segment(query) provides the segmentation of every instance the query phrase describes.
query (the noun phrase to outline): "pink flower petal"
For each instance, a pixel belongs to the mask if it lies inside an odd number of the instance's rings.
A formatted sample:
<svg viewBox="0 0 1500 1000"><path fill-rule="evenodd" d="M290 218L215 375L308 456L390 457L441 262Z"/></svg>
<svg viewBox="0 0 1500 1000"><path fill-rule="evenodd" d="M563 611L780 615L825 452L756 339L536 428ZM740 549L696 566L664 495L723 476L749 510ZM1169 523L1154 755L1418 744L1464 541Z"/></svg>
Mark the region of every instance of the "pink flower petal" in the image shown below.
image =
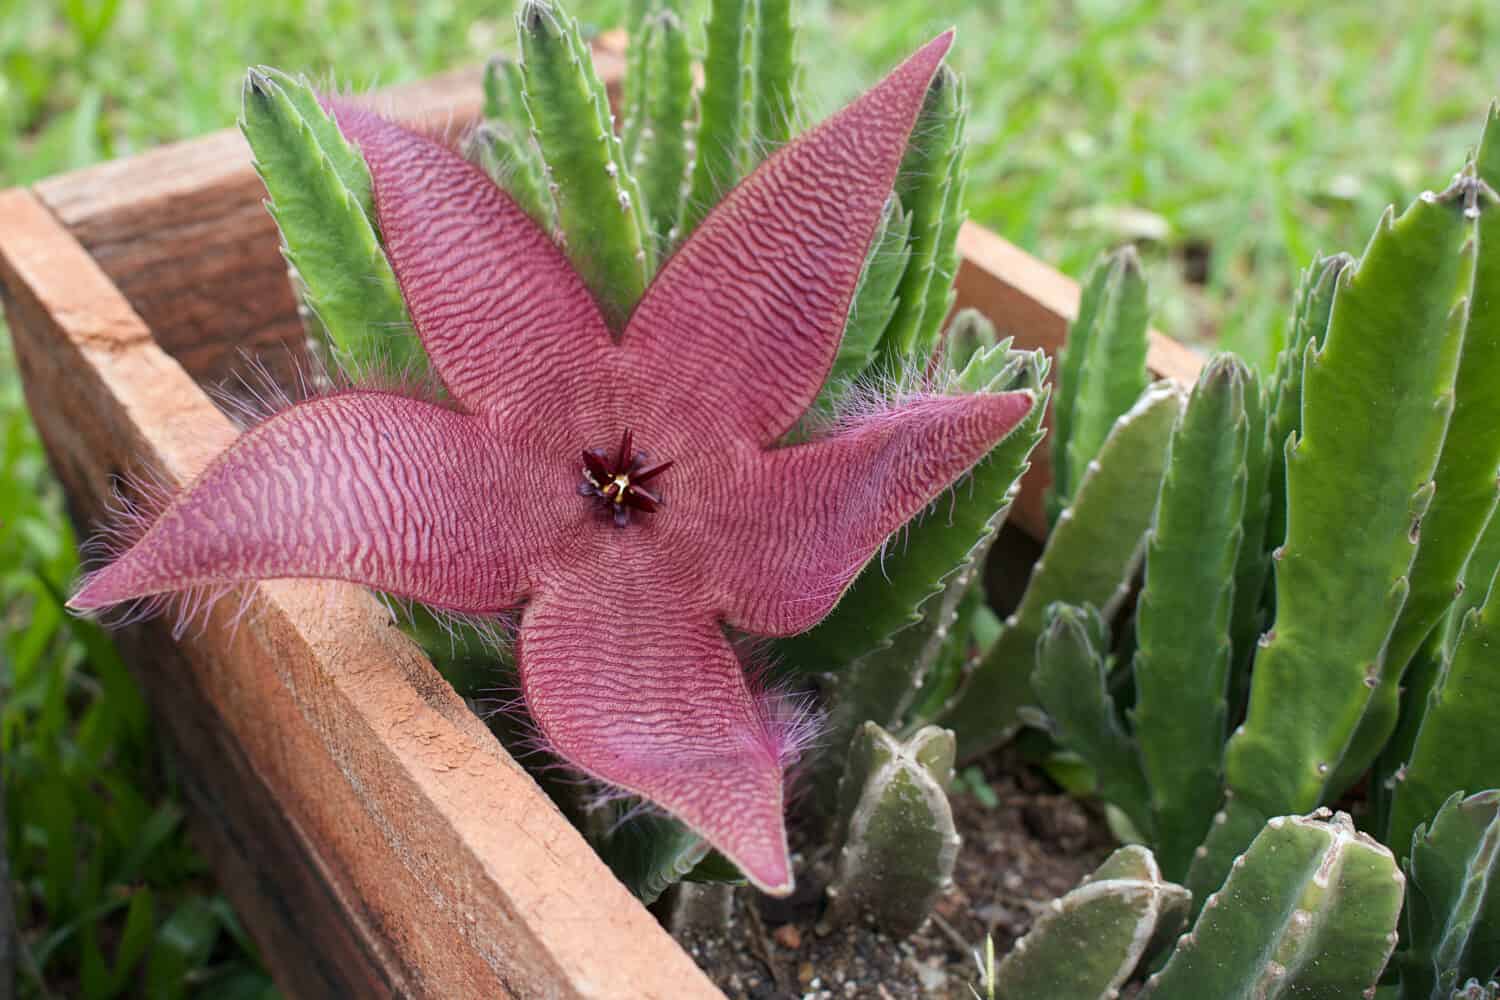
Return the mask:
<svg viewBox="0 0 1500 1000"><path fill-rule="evenodd" d="M761 635L789 635L808 629L828 614L858 573L893 533L938 497L996 445L1022 420L1034 403L1030 393L1013 393L926 397L872 416L827 438L767 453L758 467L726 487L718 506L724 514L712 533L717 539L713 566L721 567L722 609L731 625Z"/></svg>
<svg viewBox="0 0 1500 1000"><path fill-rule="evenodd" d="M439 376L455 398L468 408L522 412L577 374L597 365L599 356L612 348L611 335L589 292L555 244L483 171L440 143L388 121L367 110L339 101L327 102L342 132L359 147L371 171L378 220L386 250L419 334Z"/></svg>
<svg viewBox="0 0 1500 1000"><path fill-rule="evenodd" d="M329 578L355 581L455 612L488 613L517 605L529 587L527 570L553 535L534 514L538 502L531 479L516 477L481 421L429 403L383 392L347 392L298 404L244 434L168 505L141 538L112 564L90 576L68 604L76 610L91 610L143 596L250 580L281 578Z"/></svg>
<svg viewBox="0 0 1500 1000"><path fill-rule="evenodd" d="M774 154L721 202L663 268L634 312L622 342L636 363L638 381L674 403L682 419L702 428L701 435L768 445L790 428L814 399L830 369L865 257L928 85L952 39L951 31L930 42L856 102Z"/></svg>
<svg viewBox="0 0 1500 1000"><path fill-rule="evenodd" d="M594 562L595 575L554 579L523 613L518 652L523 689L530 713L550 746L570 764L598 778L641 795L674 814L742 868L751 880L768 892L786 893L792 886L782 814L783 737L747 685L744 672L719 627L703 609L701 596L676 591L623 531Z"/></svg>
<svg viewBox="0 0 1500 1000"><path fill-rule="evenodd" d="M822 619L878 547L996 445L1034 405L1030 394L929 397L860 420L821 441L766 452L805 411L829 370L863 260L929 81L952 40L942 35L847 109L775 155L717 207L651 286L617 347L585 288L555 245L487 177L444 146L348 104L329 103L342 130L359 145L371 169L382 236L434 368L469 415L388 393L347 392L297 405L246 434L168 505L135 546L88 580L70 604L87 610L142 596L253 579L303 577L353 580L456 612L500 611L529 597L517 644L527 707L551 746L572 765L661 805L689 824L770 893L791 890L781 780L796 734L747 682L720 620L754 633L785 636ZM672 466L640 487L657 497L620 527L584 477L587 449L619 449L628 429L631 445Z"/></svg>

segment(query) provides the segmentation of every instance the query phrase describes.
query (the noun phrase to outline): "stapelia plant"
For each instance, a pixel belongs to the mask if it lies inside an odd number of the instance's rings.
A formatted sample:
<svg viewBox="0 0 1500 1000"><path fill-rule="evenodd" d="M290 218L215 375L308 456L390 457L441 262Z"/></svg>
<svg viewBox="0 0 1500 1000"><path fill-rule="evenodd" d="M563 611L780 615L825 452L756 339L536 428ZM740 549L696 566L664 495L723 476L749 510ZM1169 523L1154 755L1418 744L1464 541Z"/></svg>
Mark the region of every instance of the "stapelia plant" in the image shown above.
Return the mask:
<svg viewBox="0 0 1500 1000"><path fill-rule="evenodd" d="M1473 158L1448 187L1382 219L1361 257L1324 257L1309 268L1294 306L1289 343L1268 386L1232 356L1210 361L1162 440L1149 519L1122 522L1147 483L1116 493L1108 513L1090 504L1092 488L1120 480L1116 454L1139 417L1126 413L1072 468L1085 470L1057 521L1021 609L997 640L950 723L980 748L1006 731L986 715L1035 698L1042 709L1014 712L1013 720L1039 723L1074 756L1073 767L1112 806L1116 827L1151 845L1162 876L1188 889L1195 923L1147 983L1142 996L1384 996L1438 1000L1485 995L1500 966L1500 554L1500 395L1500 113L1494 109ZM1041 921L1001 970L1045 973L1056 997L1108 997L1143 954L1119 943L1157 933L1127 906L1136 888L1105 905L1084 887L1065 897L1055 918ZM1124 534L1086 563L1111 580L1134 571L1117 553L1142 550L1145 578L1133 610L1109 601L1066 544L1073 533L1114 523ZM1076 446L1083 397L1094 391L1083 365L1065 361L1059 401ZM1076 596L1047 605L1033 659L1006 642L1026 625L1034 593L1055 601L1066 591ZM1328 808L1354 792L1365 833ZM1090 946L1103 948L1092 967L1070 957ZM975 692L1005 695L969 708Z"/></svg>
<svg viewBox="0 0 1500 1000"><path fill-rule="evenodd" d="M269 578L332 578L354 581L461 616L493 616L521 606L517 654L526 707L551 749L577 769L664 806L739 865L765 891L787 892L792 884L781 808L789 738L774 699L749 684L725 629L775 637L804 631L824 617L886 539L993 449L1034 407L1032 391L918 396L792 446L777 446L823 388L916 118L952 36L939 36L838 115L781 148L705 215L632 306L587 285L549 234L481 170L446 145L342 100L324 102L341 136L319 137L322 150L352 143L369 171L372 219L407 311L445 394L440 400L375 389L347 389L299 403L250 430L164 507L129 550L85 579L70 605L86 612L142 597Z"/></svg>

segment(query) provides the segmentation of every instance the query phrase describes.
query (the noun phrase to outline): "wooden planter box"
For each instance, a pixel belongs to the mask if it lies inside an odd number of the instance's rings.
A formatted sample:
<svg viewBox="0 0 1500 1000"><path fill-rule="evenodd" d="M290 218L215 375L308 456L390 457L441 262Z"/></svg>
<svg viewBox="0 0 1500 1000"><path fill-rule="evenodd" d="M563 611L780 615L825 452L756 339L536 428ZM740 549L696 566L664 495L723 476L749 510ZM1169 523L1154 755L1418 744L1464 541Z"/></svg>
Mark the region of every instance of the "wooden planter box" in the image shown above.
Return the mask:
<svg viewBox="0 0 1500 1000"><path fill-rule="evenodd" d="M368 593L344 584L276 582L254 585L249 613L235 625L232 601L220 602L201 630L178 640L158 621L115 633L178 759L198 832L224 886L286 994L305 997L644 997L677 1000L722 996L629 893ZM236 434L205 392L256 356L274 369L290 364L302 336L275 231L241 136L227 131L0 193L0 287L29 404L76 521L84 532L101 518L116 476L149 467L182 484ZM980 307L1022 346L1056 349L1078 302L1075 284L993 234L969 224L961 236L960 304ZM478 114L478 74L470 71L388 91L384 107L398 114L463 122ZM1157 373L1191 380L1200 362L1186 348L1154 334L1150 363ZM1016 518L1039 535L1046 462L1042 448ZM601 51L600 75L618 81L622 67L617 52Z"/></svg>

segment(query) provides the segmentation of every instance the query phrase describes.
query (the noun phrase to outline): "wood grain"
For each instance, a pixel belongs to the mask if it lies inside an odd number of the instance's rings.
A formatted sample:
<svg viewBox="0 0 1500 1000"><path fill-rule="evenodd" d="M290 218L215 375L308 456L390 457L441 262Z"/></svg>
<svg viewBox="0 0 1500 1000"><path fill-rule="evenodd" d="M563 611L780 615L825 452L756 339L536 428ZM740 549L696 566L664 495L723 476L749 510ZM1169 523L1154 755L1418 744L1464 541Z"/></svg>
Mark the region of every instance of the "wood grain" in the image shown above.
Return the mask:
<svg viewBox="0 0 1500 1000"><path fill-rule="evenodd" d="M366 592L333 583L270 582L249 587L248 611L235 622L235 600L219 601L202 629L175 643L158 625L124 629L121 642L184 766L197 821L229 892L287 992L302 997L721 997L628 892ZM154 342L150 330L84 248L30 191L0 192L0 283L26 391L43 440L83 530L99 515L119 474L149 469L170 486L190 479L236 432L184 370Z"/></svg>

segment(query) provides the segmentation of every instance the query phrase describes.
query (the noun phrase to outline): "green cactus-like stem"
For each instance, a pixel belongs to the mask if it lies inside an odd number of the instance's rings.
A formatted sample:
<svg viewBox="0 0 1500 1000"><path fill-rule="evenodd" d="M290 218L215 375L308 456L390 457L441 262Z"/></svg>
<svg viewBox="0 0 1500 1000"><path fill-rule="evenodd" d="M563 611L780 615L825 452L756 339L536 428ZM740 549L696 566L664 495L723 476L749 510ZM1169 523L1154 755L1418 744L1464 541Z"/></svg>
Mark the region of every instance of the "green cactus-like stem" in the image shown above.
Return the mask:
<svg viewBox="0 0 1500 1000"><path fill-rule="evenodd" d="M560 237L574 265L613 324L621 324L645 288L653 267L642 196L612 127L608 101L576 22L544 0L527 0L516 17L523 56L524 99L532 121L534 137L546 164L556 203Z"/></svg>
<svg viewBox="0 0 1500 1000"><path fill-rule="evenodd" d="M1205 900L1222 886L1235 860L1262 829L1268 817L1252 805L1236 797L1233 789L1225 789L1223 807L1214 817L1207 836L1195 853L1185 884L1193 895L1195 914Z"/></svg>
<svg viewBox="0 0 1500 1000"><path fill-rule="evenodd" d="M1150 852L1139 846L1121 847L1077 887L1047 907L995 970L996 996L1009 1000L1046 997L1050 1000L1097 1000L1114 997L1155 941L1168 937L1181 925L1189 904L1186 890L1163 879Z"/></svg>
<svg viewBox="0 0 1500 1000"><path fill-rule="evenodd" d="M515 134L529 134L531 122L524 100L524 74L519 62L507 56L494 56L486 64L482 81L484 99L483 112L485 120L506 126Z"/></svg>
<svg viewBox="0 0 1500 1000"><path fill-rule="evenodd" d="M525 105L523 73L519 63L507 57L494 57L486 65L484 76L485 120L469 139L470 154L537 224L550 232L556 227L556 209L545 181L545 168L538 150L531 137L531 121Z"/></svg>
<svg viewBox="0 0 1500 1000"><path fill-rule="evenodd" d="M830 905L825 920L834 925L868 914L886 931L899 939L916 931L926 919L940 892L949 885L959 844L946 791L952 777L954 742L953 733L933 726L921 729L906 742L898 741L874 723L866 723L851 744L844 781L840 789L842 846L834 880L828 890Z"/></svg>
<svg viewBox="0 0 1500 1000"><path fill-rule="evenodd" d="M962 219L965 108L962 81L947 65L941 67L930 85L896 181L896 192L911 218L910 238L911 256L900 282L897 308L882 338L881 353L888 370L897 374L912 361L922 368L936 342L952 303L952 284L957 268L957 235Z"/></svg>
<svg viewBox="0 0 1500 1000"><path fill-rule="evenodd" d="M848 688L840 685L830 717L837 715L842 702L863 686L863 696L853 699L867 708L866 718L885 719L884 725L895 726L904 718L929 672L943 654L957 617L959 607L981 573L995 533L979 535L953 571L944 579L942 588L917 609L920 618L912 625L895 633L888 646L883 644L857 660L842 674L841 679L849 682ZM1003 520L1013 499L1013 493L993 512L999 518L991 522L998 526ZM882 683L878 679L882 674L899 683Z"/></svg>
<svg viewBox="0 0 1500 1000"><path fill-rule="evenodd" d="M814 407L817 412L832 413L847 395L855 380L867 370L875 359L877 348L898 304L897 291L910 255L909 238L912 217L902 209L899 199L892 195L886 204L878 231L866 258L858 287L851 304L839 350L825 385Z"/></svg>
<svg viewBox="0 0 1500 1000"><path fill-rule="evenodd" d="M954 696L964 675L976 666L1003 627L999 618L990 606L984 580L976 575L959 603L954 623L941 654L937 659L907 713L909 724L921 724L940 718Z"/></svg>
<svg viewBox="0 0 1500 1000"><path fill-rule="evenodd" d="M540 226L551 232L555 224L555 207L545 185L539 163L528 133L517 132L502 123L486 121L479 126L469 138L470 154L501 188Z"/></svg>
<svg viewBox="0 0 1500 1000"><path fill-rule="evenodd" d="M743 61L747 40L751 35L755 0L712 0L707 30L707 52L703 62L704 85L700 96L695 158L689 192L680 228L681 236L686 238L714 205L735 185L740 175L742 120L745 109L745 76Z"/></svg>
<svg viewBox="0 0 1500 1000"><path fill-rule="evenodd" d="M655 68L650 65L648 54L650 47L648 21L657 8L657 0L630 0L625 23L627 38L625 74L620 89L620 104L623 114L621 133L622 151L626 162L634 164L638 154L641 137L646 126L649 81Z"/></svg>
<svg viewBox="0 0 1500 1000"><path fill-rule="evenodd" d="M1488 596L1490 584L1500 570L1500 517L1492 516L1473 552L1463 574L1460 591L1455 598L1441 635L1441 647L1443 659L1451 657L1469 611L1481 606Z"/></svg>
<svg viewBox="0 0 1500 1000"><path fill-rule="evenodd" d="M652 903L670 886L679 882L693 870L709 853L709 845L698 835L677 821L663 815L646 815L632 818L618 825L598 843L599 852L616 876L644 903Z"/></svg>
<svg viewBox="0 0 1500 1000"><path fill-rule="evenodd" d="M1393 843L1388 834L1393 796L1410 760L1435 686L1452 660L1465 625L1472 625L1470 614L1484 604L1500 565L1500 517L1492 516L1464 569L1459 590L1442 624L1430 634L1428 640L1412 660L1402 681L1401 710L1397 727L1383 749L1377 762L1371 787L1371 804L1375 827L1386 842ZM1429 806L1441 795L1443 789L1429 790ZM1408 825L1421 818L1413 814L1405 821Z"/></svg>
<svg viewBox="0 0 1500 1000"><path fill-rule="evenodd" d="M373 365L404 371L425 365L425 356L415 335L398 284L371 220L371 187L367 167L318 104L316 96L306 83L270 69L251 69L245 85L241 126L254 154L254 164L270 195L269 208L283 235L283 253L305 288L305 299L327 337L335 358L357 370Z"/></svg>
<svg viewBox="0 0 1500 1000"><path fill-rule="evenodd" d="M960 692L958 702L943 722L959 733L961 758L967 759L1007 740L1020 725L1020 709L1035 703L1030 681L1036 646L1045 624L1045 609L1059 601L1095 605L1107 618L1127 594L1129 582L1140 562L1143 538L1150 523L1160 485L1170 431L1183 409L1184 393L1169 381L1153 384L1119 420L1080 483L1071 507L1058 518L1016 611L1006 621L1003 631Z"/></svg>
<svg viewBox="0 0 1500 1000"><path fill-rule="evenodd" d="M735 145L736 153L735 171L740 177L748 174L758 160L755 144L756 109L755 105L757 57L756 44L759 34L760 0L751 0L744 8L746 21L741 37L741 51L738 63L741 79L740 95L742 106L738 119L738 132Z"/></svg>
<svg viewBox="0 0 1500 1000"><path fill-rule="evenodd" d="M676 885L666 905L667 913L664 922L670 933L679 938L693 932L728 936L733 922L735 889L732 885L717 883L707 884L683 882Z"/></svg>
<svg viewBox="0 0 1500 1000"><path fill-rule="evenodd" d="M1065 457L1068 483L1080 483L1087 465L1097 453L1120 413L1129 407L1147 382L1146 365L1148 312L1146 283L1134 248L1128 246L1110 256L1091 329L1083 340L1084 355L1078 369L1078 382Z"/></svg>
<svg viewBox="0 0 1500 1000"><path fill-rule="evenodd" d="M755 139L763 151L771 152L791 138L797 107L798 65L796 59L796 33L793 21L791 0L759 0L756 37Z"/></svg>
<svg viewBox="0 0 1500 1000"><path fill-rule="evenodd" d="M292 76L276 69L262 66L254 70L281 88L280 97L290 104L312 135L343 187L358 204L373 228L375 221L372 181L367 167L359 151L346 140L336 124L323 109L316 93L304 78Z"/></svg>
<svg viewBox="0 0 1500 1000"><path fill-rule="evenodd" d="M1441 667L1431 689L1409 760L1400 772L1392 800L1388 842L1404 846L1418 824L1433 814L1454 790L1471 792L1500 786L1500 658L1500 587L1492 582L1484 604L1468 612L1450 660Z"/></svg>
<svg viewBox="0 0 1500 1000"><path fill-rule="evenodd" d="M951 322L944 339L943 363L946 368L953 372L962 372L969 362L979 351L991 348L998 342L998 334L993 323L979 309L965 308L958 311Z"/></svg>
<svg viewBox="0 0 1500 1000"><path fill-rule="evenodd" d="M989 548L989 538L977 543L958 571L949 577L943 590L931 597L919 610L919 620L895 634L889 641L834 674L820 738L832 747L845 746L862 725L871 721L891 730L899 727L928 677L948 650L948 639L956 623L958 606L974 582L977 570ZM845 762L840 755L825 755L814 768L813 786L821 807L834 798Z"/></svg>
<svg viewBox="0 0 1500 1000"><path fill-rule="evenodd" d="M1472 976L1491 977L1500 966L1500 790L1492 789L1465 798L1456 792L1443 804L1429 824L1416 827L1407 868L1410 889L1406 912L1406 950L1402 961L1401 996L1410 1000L1448 997Z"/></svg>
<svg viewBox="0 0 1500 1000"><path fill-rule="evenodd" d="M1391 853L1371 838L1355 831L1347 814L1327 819L1326 810L1309 817L1280 817L1270 820L1238 861L1224 887L1207 900L1191 932L1180 939L1165 967L1149 979L1141 997L1153 1000L1202 1000L1206 998L1318 998L1340 1000L1371 994L1396 942L1405 881Z"/></svg>
<svg viewBox="0 0 1500 1000"><path fill-rule="evenodd" d="M1287 442L1288 531L1276 560L1276 620L1256 658L1247 718L1226 748L1226 778L1235 795L1267 816L1313 808L1323 799L1379 677L1382 652L1408 592L1407 573L1416 552L1416 526L1432 497L1432 478L1446 427L1462 329L1462 305L1473 263L1466 248L1472 227L1460 198L1424 196L1398 219L1385 215L1358 266L1343 272L1324 347L1309 352L1304 371L1302 436ZM1351 419L1351 414L1367 413L1372 399L1381 401L1380 419Z"/></svg>
<svg viewBox="0 0 1500 1000"><path fill-rule="evenodd" d="M1109 687L1107 656L1108 638L1106 625L1093 608L1056 604L1047 609L1047 624L1038 642L1032 685L1054 738L1064 747L1077 754L1094 772L1099 797L1121 809L1138 831L1149 832L1152 828L1149 792L1136 744L1124 729Z"/></svg>
<svg viewBox="0 0 1500 1000"><path fill-rule="evenodd" d="M951 89L956 106L947 162L941 165L946 169L948 179L944 193L941 224L934 249L932 274L929 280L922 318L915 343L916 358L924 362L931 357L940 342L944 324L953 310L956 299L955 283L959 265L958 235L967 217L965 205L967 174L963 160L966 144L965 126L968 106L962 79L945 65L942 71L951 73L951 79L946 79L941 71L935 79Z"/></svg>
<svg viewBox="0 0 1500 1000"><path fill-rule="evenodd" d="M1241 715L1249 695L1249 675L1258 641L1269 623L1268 597L1266 583L1270 567L1270 551L1266 544L1267 525L1272 504L1268 487L1272 447L1269 423L1269 400L1266 385L1252 369L1246 369L1248 377L1245 394L1247 434L1245 462L1245 500L1242 537L1234 573L1234 598L1230 633L1233 648L1229 690L1229 713L1231 718Z"/></svg>
<svg viewBox="0 0 1500 1000"><path fill-rule="evenodd" d="M1053 479L1046 489L1045 504L1049 525L1055 521L1073 493L1074 487L1068 480L1067 448L1073 432L1073 423L1078 403L1081 373L1101 301L1112 269L1110 257L1102 255L1093 262L1081 285L1077 314L1069 325L1068 333L1057 355L1056 399L1053 416L1053 430L1050 440Z"/></svg>
<svg viewBox="0 0 1500 1000"><path fill-rule="evenodd" d="M1406 765L1410 761L1431 696L1447 662L1439 633L1434 632L1411 659L1402 682L1400 717L1397 724L1371 771L1368 786L1368 812L1364 825L1386 843L1395 843L1389 836L1393 799L1405 773Z"/></svg>
<svg viewBox="0 0 1500 1000"><path fill-rule="evenodd" d="M1280 546L1286 539L1286 468L1285 447L1289 437L1301 431L1303 371L1309 346L1320 349L1326 336L1335 293L1341 275L1355 260L1347 253L1317 259L1304 271L1297 291L1285 347L1278 356L1269 415L1270 433L1269 509L1267 517L1266 542L1268 549Z"/></svg>
<svg viewBox="0 0 1500 1000"><path fill-rule="evenodd" d="M1049 505L1055 515L1070 504L1088 466L1098 452L1118 416L1131 406L1149 380L1146 365L1148 337L1147 286L1134 248L1127 246L1107 256L1090 272L1080 299L1079 317L1072 326L1060 366L1060 377L1065 387L1071 379L1074 388L1067 389L1068 414L1059 418L1062 433L1053 444L1054 482Z"/></svg>
<svg viewBox="0 0 1500 1000"><path fill-rule="evenodd" d="M650 18L643 44L649 76L646 83L644 117L647 141L635 160L659 258L664 257L673 240L681 216L689 155L687 125L692 99L692 62L686 32L676 12L666 8Z"/></svg>
<svg viewBox="0 0 1500 1000"><path fill-rule="evenodd" d="M1144 587L1136 610L1137 648L1133 665L1137 696L1132 716L1141 761L1150 789L1152 843L1169 878L1181 879L1219 806L1222 750L1227 728L1227 699L1232 650L1230 636L1235 571L1243 534L1248 433L1245 395L1256 390L1246 367L1233 356L1220 356L1203 369L1182 418L1172 434L1168 461L1147 543Z"/></svg>
<svg viewBox="0 0 1500 1000"><path fill-rule="evenodd" d="M1500 186L1500 119L1492 117L1479 147L1478 159L1458 182L1468 211L1477 216L1477 250L1463 327L1460 361L1452 396L1452 414L1434 476L1437 491L1421 523L1418 550L1408 575L1411 589L1383 656L1379 683L1349 749L1336 785L1341 788L1353 782L1382 748L1398 722L1401 679L1409 661L1452 602L1464 565L1496 507L1500 457L1500 197L1489 182Z"/></svg>
<svg viewBox="0 0 1500 1000"><path fill-rule="evenodd" d="M739 869L683 823L661 812L641 811L629 800L602 807L591 805L578 796L576 784L569 786L566 782L547 787L550 795L559 800L559 792L569 793L581 808L581 816L574 814L574 821L586 831L595 848L620 881L647 905L657 900L667 889L682 882L734 885L745 885L745 878Z"/></svg>

